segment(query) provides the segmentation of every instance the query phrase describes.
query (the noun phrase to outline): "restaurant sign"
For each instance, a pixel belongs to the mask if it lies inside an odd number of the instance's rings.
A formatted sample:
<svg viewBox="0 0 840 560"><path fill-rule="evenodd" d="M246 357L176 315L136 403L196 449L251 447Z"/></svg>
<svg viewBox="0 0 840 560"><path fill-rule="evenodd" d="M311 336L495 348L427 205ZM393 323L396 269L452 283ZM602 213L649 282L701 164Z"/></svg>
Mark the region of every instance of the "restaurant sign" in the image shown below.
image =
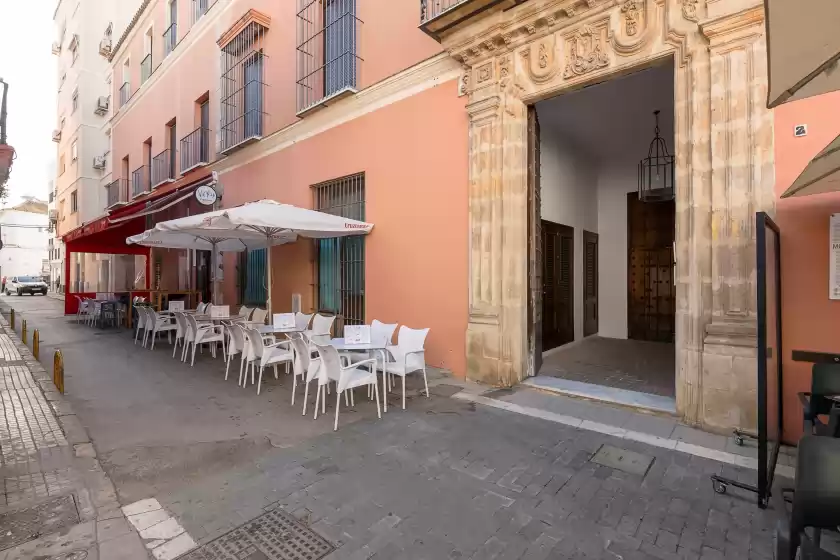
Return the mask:
<svg viewBox="0 0 840 560"><path fill-rule="evenodd" d="M195 197L198 202L203 205L207 206L211 206L216 202L217 198L217 194L213 187L209 185L201 185L196 189L195 193Z"/></svg>

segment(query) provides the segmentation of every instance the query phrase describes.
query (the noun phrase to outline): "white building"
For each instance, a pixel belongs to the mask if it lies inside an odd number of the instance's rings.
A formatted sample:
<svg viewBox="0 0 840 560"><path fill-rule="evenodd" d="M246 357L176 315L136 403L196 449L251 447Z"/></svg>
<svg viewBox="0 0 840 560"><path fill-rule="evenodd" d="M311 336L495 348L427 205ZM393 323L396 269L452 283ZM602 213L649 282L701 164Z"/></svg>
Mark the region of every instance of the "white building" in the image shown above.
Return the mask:
<svg viewBox="0 0 840 560"><path fill-rule="evenodd" d="M18 205L0 210L0 238L3 244L0 254L0 275L9 278L20 275L41 277L43 272L43 264L49 257L48 251L49 243L49 221L47 213L47 203L32 197L24 197L24 201Z"/></svg>
<svg viewBox="0 0 840 560"><path fill-rule="evenodd" d="M53 139L57 144L55 183L51 190L50 217L54 232L50 256L51 280L61 276L64 249L61 237L68 232L103 215L106 207L106 193L104 186L109 180L111 166L110 155L110 131L106 124L112 112L109 56L114 42L124 31L141 4L141 0L59 0L54 14L55 38L51 51L57 56L58 82L56 124Z"/></svg>

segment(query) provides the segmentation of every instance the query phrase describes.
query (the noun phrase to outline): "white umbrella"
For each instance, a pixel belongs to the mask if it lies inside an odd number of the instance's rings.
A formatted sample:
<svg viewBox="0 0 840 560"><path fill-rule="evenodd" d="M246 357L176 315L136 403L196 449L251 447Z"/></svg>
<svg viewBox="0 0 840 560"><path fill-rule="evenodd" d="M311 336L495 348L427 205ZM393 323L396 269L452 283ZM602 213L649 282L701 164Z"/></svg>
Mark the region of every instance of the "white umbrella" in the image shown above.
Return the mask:
<svg viewBox="0 0 840 560"><path fill-rule="evenodd" d="M255 233L264 237L267 245L275 244L274 240L290 235L313 238L330 238L366 234L372 230L373 224L368 223L268 200L261 200L232 208L171 220L157 224L156 229L163 231L187 233L198 236L210 236L228 239L241 238L252 239ZM271 311L271 252L268 250L266 267L267 283L267 307L270 315Z"/></svg>
<svg viewBox="0 0 840 560"><path fill-rule="evenodd" d="M212 231L201 233L192 233L176 231L166 231L155 228L127 238L125 243L153 247L210 251L212 256L213 287L214 295L213 300L217 301L216 294L215 262L218 252L240 252L293 242L298 238L295 234L287 231L268 239L263 235L253 231L250 235L244 234L236 238L216 236Z"/></svg>

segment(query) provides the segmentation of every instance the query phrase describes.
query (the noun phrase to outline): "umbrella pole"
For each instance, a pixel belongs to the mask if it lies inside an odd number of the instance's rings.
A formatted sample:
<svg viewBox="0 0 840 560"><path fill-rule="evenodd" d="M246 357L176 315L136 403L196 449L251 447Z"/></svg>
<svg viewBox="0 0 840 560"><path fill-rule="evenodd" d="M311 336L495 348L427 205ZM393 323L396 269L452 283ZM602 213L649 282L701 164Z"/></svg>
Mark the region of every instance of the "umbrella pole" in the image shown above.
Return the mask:
<svg viewBox="0 0 840 560"><path fill-rule="evenodd" d="M272 276L271 265L272 267L271 256L271 238L267 234L267 249L266 247L267 255L266 263L267 291L267 302L266 300L267 315L271 321L272 313L271 294Z"/></svg>

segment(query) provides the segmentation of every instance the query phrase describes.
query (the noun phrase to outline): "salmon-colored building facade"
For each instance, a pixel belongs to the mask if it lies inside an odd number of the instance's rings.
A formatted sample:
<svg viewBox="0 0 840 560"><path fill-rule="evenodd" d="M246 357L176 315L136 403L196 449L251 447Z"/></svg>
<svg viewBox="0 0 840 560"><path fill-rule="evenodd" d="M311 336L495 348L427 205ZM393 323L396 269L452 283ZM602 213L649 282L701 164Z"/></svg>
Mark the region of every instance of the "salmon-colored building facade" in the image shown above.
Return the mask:
<svg viewBox="0 0 840 560"><path fill-rule="evenodd" d="M363 294L363 318L432 329L427 342L427 362L464 375L468 253L467 200L467 117L464 98L458 96L459 67L436 42L418 28L420 4L413 2L336 0L335 24L350 40L316 29L308 42L338 43L354 61L338 70L356 74L332 78L324 67L309 89L330 89L330 79L343 81L350 91L334 95L299 96L306 70L298 60L308 41L300 34L301 10L311 3L242 0L202 2L146 1L112 54L114 114L112 121L113 173L121 179L118 208L133 207L192 189L218 171L222 208L264 198L305 207L315 204L313 187L351 176L363 178L364 220L376 225L364 242L363 285L351 288ZM272 298L276 312L291 310L293 294L299 294L303 311L325 310L319 301L318 245L310 240L273 249L274 276ZM177 287L180 251L151 250L151 289L171 290ZM244 304L240 255L224 255L224 304ZM207 128L207 157L191 158L185 137ZM156 221L205 210L188 199L154 215ZM224 53L233 52L247 35L244 58L259 56L258 65L238 60L225 67ZM245 118L242 124L222 113L225 107L249 102L247 96L257 101L259 117L240 106L231 110ZM173 147L177 150L170 178L168 166ZM244 71L246 80L229 87L225 82L236 82ZM253 82L246 72L258 66Z"/></svg>

